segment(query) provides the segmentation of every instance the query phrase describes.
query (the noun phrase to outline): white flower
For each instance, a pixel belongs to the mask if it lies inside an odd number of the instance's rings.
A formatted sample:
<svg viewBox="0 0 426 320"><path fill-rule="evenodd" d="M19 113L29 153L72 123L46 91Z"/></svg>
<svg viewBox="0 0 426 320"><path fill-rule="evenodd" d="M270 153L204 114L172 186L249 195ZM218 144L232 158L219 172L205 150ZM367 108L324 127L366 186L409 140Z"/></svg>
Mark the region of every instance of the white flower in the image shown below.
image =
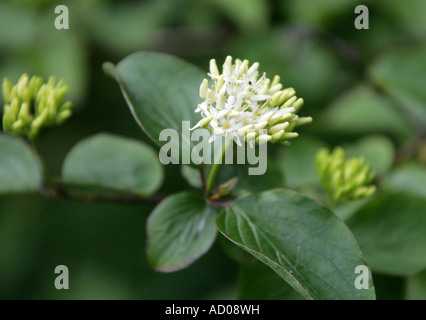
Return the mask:
<svg viewBox="0 0 426 320"><path fill-rule="evenodd" d="M299 118L297 113L303 104L303 99L296 97L294 88L283 89L279 76L275 76L271 82L264 73L259 77L259 63L255 62L250 67L247 59L243 61L236 59L233 65L232 57L228 56L225 61L221 75L214 59L210 60L210 70L208 74L214 84L210 89L208 80L204 79L200 87L200 97L205 100L196 108L195 112L201 112L202 119L192 129L199 127L212 129L212 136L209 141L213 141L218 137L224 136L235 141L240 146L245 139L251 145L255 143L275 142L286 143L288 139L295 138L298 134L292 131L295 126L311 122L312 117Z"/></svg>

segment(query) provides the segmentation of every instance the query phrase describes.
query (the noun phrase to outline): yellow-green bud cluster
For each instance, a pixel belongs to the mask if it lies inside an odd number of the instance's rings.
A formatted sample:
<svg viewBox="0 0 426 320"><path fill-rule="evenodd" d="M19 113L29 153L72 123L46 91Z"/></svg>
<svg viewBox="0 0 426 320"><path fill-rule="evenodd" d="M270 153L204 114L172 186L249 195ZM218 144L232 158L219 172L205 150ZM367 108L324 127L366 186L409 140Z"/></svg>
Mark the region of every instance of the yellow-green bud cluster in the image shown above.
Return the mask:
<svg viewBox="0 0 426 320"><path fill-rule="evenodd" d="M316 167L321 179L322 184L328 195L332 205L350 200L369 196L375 192L376 188L372 183L376 174L371 170L370 165L365 162L364 158L353 158L345 159L345 151L340 147L336 147L331 153L326 149L321 149L316 156Z"/></svg>
<svg viewBox="0 0 426 320"><path fill-rule="evenodd" d="M71 102L67 102L63 103L63 98L68 90L68 86L64 84L63 80L57 82L54 77L50 77L47 83L43 83L43 78L36 76L30 78L27 74L23 74L14 86L7 78L4 79L2 90L5 104L3 110L3 130L10 134L26 136L31 139L37 136L40 131L43 127L57 125L66 120L71 114Z"/></svg>

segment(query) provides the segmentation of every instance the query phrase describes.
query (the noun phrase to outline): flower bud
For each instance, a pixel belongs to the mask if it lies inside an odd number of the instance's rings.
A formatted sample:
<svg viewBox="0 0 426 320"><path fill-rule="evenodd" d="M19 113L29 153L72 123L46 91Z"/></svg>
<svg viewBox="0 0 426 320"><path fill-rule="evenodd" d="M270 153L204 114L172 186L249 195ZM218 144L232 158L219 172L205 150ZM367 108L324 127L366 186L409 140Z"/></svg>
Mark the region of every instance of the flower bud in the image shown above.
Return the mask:
<svg viewBox="0 0 426 320"><path fill-rule="evenodd" d="M27 136L31 139L35 138L43 126L52 126L61 123L71 115L71 102L62 103L64 95L68 92L68 88L63 81L56 82L55 77L50 77L47 83L44 83L41 77L34 76L30 78L27 74L23 74L14 86L8 79L4 79L2 88L5 102L3 116L3 130L10 134Z"/></svg>
<svg viewBox="0 0 426 320"><path fill-rule="evenodd" d="M215 59L211 59L210 62L210 73L214 76L219 76L219 71L217 66L216 61Z"/></svg>
<svg viewBox="0 0 426 320"><path fill-rule="evenodd" d="M11 94L13 86L9 79L5 78L3 82L3 84L2 89L4 102L7 104L11 102Z"/></svg>
<svg viewBox="0 0 426 320"><path fill-rule="evenodd" d="M288 122L283 122L285 123L282 123L275 125L274 126L270 128L270 132L273 134L274 134L287 128L289 124Z"/></svg>
<svg viewBox="0 0 426 320"><path fill-rule="evenodd" d="M206 97L207 92L208 88L208 80L206 79L205 78L200 86L199 94L202 99L205 99Z"/></svg>
<svg viewBox="0 0 426 320"><path fill-rule="evenodd" d="M350 200L371 195L375 190L375 186L370 184L374 178L374 174L371 170L369 165L365 163L365 160L361 158L355 158L345 159L345 154L343 148L336 147L331 154L327 149L321 149L316 156L316 163L317 171L320 175L323 186L328 195L331 205Z"/></svg>

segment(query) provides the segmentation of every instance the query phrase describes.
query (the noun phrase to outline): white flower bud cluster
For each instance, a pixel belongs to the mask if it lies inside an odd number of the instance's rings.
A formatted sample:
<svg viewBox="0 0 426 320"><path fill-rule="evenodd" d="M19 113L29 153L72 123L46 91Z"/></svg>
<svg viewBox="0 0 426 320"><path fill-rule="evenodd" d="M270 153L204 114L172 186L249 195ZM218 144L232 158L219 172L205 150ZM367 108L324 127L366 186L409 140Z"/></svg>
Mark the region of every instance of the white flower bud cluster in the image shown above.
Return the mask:
<svg viewBox="0 0 426 320"><path fill-rule="evenodd" d="M201 127L211 129L213 133L210 142L214 141L218 137L224 136L235 141L240 146L245 139L252 147L254 142L261 144L267 142L289 143L287 140L297 137L298 133L293 131L296 126L312 122L312 117L300 117L296 114L303 105L303 99L296 97L294 88L283 89L279 76L275 76L272 81L266 77L265 73L259 77L259 63L255 62L250 66L248 60L236 59L234 63L229 55L223 65L222 73L220 73L215 60L211 59L209 76L214 83L210 89L208 80L204 79L200 87L200 97L205 100L196 108L195 112L201 112L202 118L194 128Z"/></svg>

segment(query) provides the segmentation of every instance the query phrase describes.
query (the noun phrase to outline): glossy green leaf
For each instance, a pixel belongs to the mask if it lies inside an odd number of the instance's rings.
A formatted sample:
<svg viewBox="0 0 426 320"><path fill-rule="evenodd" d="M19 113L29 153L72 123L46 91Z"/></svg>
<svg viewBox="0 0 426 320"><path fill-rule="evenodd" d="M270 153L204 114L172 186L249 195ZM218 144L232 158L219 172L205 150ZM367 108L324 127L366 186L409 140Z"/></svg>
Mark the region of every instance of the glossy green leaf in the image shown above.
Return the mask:
<svg viewBox="0 0 426 320"><path fill-rule="evenodd" d="M195 188L201 188L202 184L199 170L196 169L189 166L182 165L181 168L181 174L185 179L188 183L191 186Z"/></svg>
<svg viewBox="0 0 426 320"><path fill-rule="evenodd" d="M225 211L218 216L216 223L219 230L222 234L271 268L301 295L308 299L374 299L375 295L371 275L369 275L369 288L362 290L356 289L354 283L357 276L354 269L360 265L366 265L355 239L345 224L326 208L315 201L300 194L287 190L278 189L244 197L230 204Z"/></svg>
<svg viewBox="0 0 426 320"><path fill-rule="evenodd" d="M240 28L242 32L249 33L253 34L265 30L268 24L268 18L269 4L267 1L257 0L235 0L231 1L223 0L211 0L211 2L222 8L225 13L234 20L234 21Z"/></svg>
<svg viewBox="0 0 426 320"><path fill-rule="evenodd" d="M322 0L308 0L300 1L294 0L284 1L282 6L286 14L287 14L298 23L303 23L317 27L327 27L329 24L334 22L341 17L353 12L357 2L353 0L342 1Z"/></svg>
<svg viewBox="0 0 426 320"><path fill-rule="evenodd" d="M303 297L299 294L273 271L265 265L261 263L254 263L252 264L248 264L241 266L239 276L238 294L240 299L245 300L303 300Z"/></svg>
<svg viewBox="0 0 426 320"><path fill-rule="evenodd" d="M344 93L328 106L321 115L320 119L318 119L321 129L335 133L340 133L358 135L370 133L387 133L392 135L400 140L403 140L410 136L412 130L407 123L401 116L394 105L386 99L367 86L361 85L350 90Z"/></svg>
<svg viewBox="0 0 426 320"><path fill-rule="evenodd" d="M164 172L163 166L159 162L157 153L150 147L141 142L108 134L98 134L80 142L70 151L65 160L62 172L63 179L67 183L85 186L103 187L144 196L148 196L154 193L161 185L163 180Z"/></svg>
<svg viewBox="0 0 426 320"><path fill-rule="evenodd" d="M223 183L237 176L238 180L232 191L233 194L238 196L253 192L260 192L267 189L282 187L284 183L283 174L276 162L273 158L268 157L266 162L265 173L260 175L249 175L249 168L263 167L259 163L252 165L246 161L245 164L237 164L237 160L234 161L235 164L231 165L223 164L219 169L216 179L217 184Z"/></svg>
<svg viewBox="0 0 426 320"><path fill-rule="evenodd" d="M163 272L171 272L185 268L209 250L215 240L217 231L214 222L217 213L216 210L209 206L202 197L196 194L186 192L173 195L169 197L159 204L149 217L147 227L147 254L148 260L155 270Z"/></svg>
<svg viewBox="0 0 426 320"><path fill-rule="evenodd" d="M409 163L395 168L386 175L381 182L381 187L387 191L394 192L410 194L420 197L426 198L426 166L424 165L413 163Z"/></svg>
<svg viewBox="0 0 426 320"><path fill-rule="evenodd" d="M412 34L417 35L420 39L424 39L424 35L426 31L426 21L424 18L424 12L426 12L426 2L422 0L411 0L407 1L380 1L381 10L388 11L391 15L391 19L400 30L402 25L404 29L409 30Z"/></svg>
<svg viewBox="0 0 426 320"><path fill-rule="evenodd" d="M350 145L344 146L345 152L346 150L347 157L361 157L365 158L366 162L371 166L375 173L380 175L387 171L392 165L394 161L395 152L394 147L391 140L385 136L381 135L370 135L361 139Z"/></svg>
<svg viewBox="0 0 426 320"><path fill-rule="evenodd" d="M321 185L319 176L316 169L315 162L316 155L320 149L326 146L323 142L317 139L309 137L301 137L292 142L291 146L282 149L278 156L278 162L285 176L285 185L288 187L298 189L309 186L319 186Z"/></svg>
<svg viewBox="0 0 426 320"><path fill-rule="evenodd" d="M0 194L7 193L34 191L41 185L41 173L39 163L37 159L30 148L20 139L2 134L0 134Z"/></svg>
<svg viewBox="0 0 426 320"><path fill-rule="evenodd" d="M426 268L426 199L419 198L408 194L394 194L382 195L372 201L349 219L347 222L351 230L354 234L372 270L383 273L394 275L412 275Z"/></svg>
<svg viewBox="0 0 426 320"><path fill-rule="evenodd" d="M409 277L406 279L406 283L405 298L408 300L426 300L426 271L424 271L416 275Z"/></svg>
<svg viewBox="0 0 426 320"><path fill-rule="evenodd" d="M174 56L150 52L137 52L123 59L113 70L110 64L105 64L105 69L110 73L114 73L120 85L123 94L137 123L154 142L161 146L166 144L175 150L179 150L179 156L182 160L182 153L189 154L186 152L199 143L191 140L189 128L194 126L201 118L200 114L195 112L196 107L201 101L199 94L199 88L202 81L207 75L200 69ZM168 133L160 141L160 133L165 129L172 129L176 134L177 139L168 137ZM183 120L189 123L182 124ZM196 129L201 130L208 132L204 129Z"/></svg>
<svg viewBox="0 0 426 320"><path fill-rule="evenodd" d="M251 264L257 261L255 257L247 252L237 245L231 242L225 237L221 234L220 234L218 238L218 242L219 242L224 252L233 260L239 263L240 264Z"/></svg>
<svg viewBox="0 0 426 320"><path fill-rule="evenodd" d="M352 200L347 201L337 205L333 208L333 212L340 218L344 221L345 221L354 214L358 211L371 200L372 197L374 197L374 194L368 197Z"/></svg>
<svg viewBox="0 0 426 320"><path fill-rule="evenodd" d="M404 48L393 50L382 56L372 64L369 70L370 75L377 85L388 93L392 97L398 101L414 122L415 121L421 123L423 127L426 123L426 90L425 92L426 75L426 46Z"/></svg>

